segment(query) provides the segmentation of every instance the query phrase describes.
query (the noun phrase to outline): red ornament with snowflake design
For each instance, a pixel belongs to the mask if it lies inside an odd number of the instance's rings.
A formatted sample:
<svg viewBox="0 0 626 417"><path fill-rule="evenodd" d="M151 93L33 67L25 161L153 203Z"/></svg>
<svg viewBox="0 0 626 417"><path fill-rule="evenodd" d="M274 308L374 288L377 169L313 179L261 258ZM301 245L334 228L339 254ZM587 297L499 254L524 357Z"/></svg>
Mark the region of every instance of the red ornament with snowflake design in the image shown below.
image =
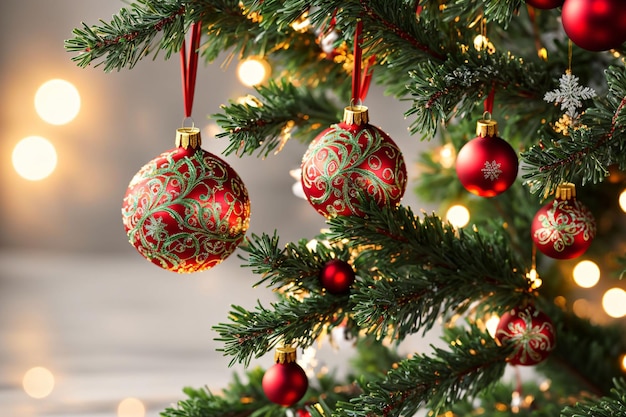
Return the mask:
<svg viewBox="0 0 626 417"><path fill-rule="evenodd" d="M315 138L304 155L301 167L301 180L304 192L309 202L318 212L327 217L353 215L362 216L362 212L358 207L360 191L381 206L398 204L405 191L407 179L407 171L401 151L392 139L382 131L368 123L369 119L367 107L363 106L345 107L343 121L328 128Z"/></svg>
<svg viewBox="0 0 626 417"><path fill-rule="evenodd" d="M177 130L176 147L151 160L131 180L123 201L122 211L123 223L130 242L147 260L164 269L181 273L187 273L205 270L217 265L229 256L241 242L249 225L250 203L246 188L239 176L228 164L216 156L200 148L200 133L198 128L182 128Z"/></svg>
<svg viewBox="0 0 626 417"><path fill-rule="evenodd" d="M277 404L284 406L290 406L296 403L302 399L308 388L308 379L305 372L296 362L296 353L295 348L288 346L276 348L275 359L275 365L268 369L263 376L262 383L263 390L268 399Z"/></svg>
<svg viewBox="0 0 626 417"><path fill-rule="evenodd" d="M499 344L504 346L513 345L513 352L508 359L511 364L528 366L538 364L547 358L556 345L556 334L554 326L550 318L544 313L535 309L532 305L527 307L514 309L506 313L500 318L495 335L495 339Z"/></svg>
<svg viewBox="0 0 626 417"><path fill-rule="evenodd" d="M497 121L481 119L477 124L477 136L462 147L457 155L456 164L457 176L464 187L471 193L484 197L493 197L507 190L514 182L517 176L518 168L518 156L509 143L497 136Z"/></svg>
<svg viewBox="0 0 626 417"><path fill-rule="evenodd" d="M537 247L543 254L556 259L571 259L580 256L589 248L596 234L596 226L594 216L587 207L576 199L575 186L570 183L563 183L557 187L555 200L543 206L536 214L531 225L532 238Z"/></svg>

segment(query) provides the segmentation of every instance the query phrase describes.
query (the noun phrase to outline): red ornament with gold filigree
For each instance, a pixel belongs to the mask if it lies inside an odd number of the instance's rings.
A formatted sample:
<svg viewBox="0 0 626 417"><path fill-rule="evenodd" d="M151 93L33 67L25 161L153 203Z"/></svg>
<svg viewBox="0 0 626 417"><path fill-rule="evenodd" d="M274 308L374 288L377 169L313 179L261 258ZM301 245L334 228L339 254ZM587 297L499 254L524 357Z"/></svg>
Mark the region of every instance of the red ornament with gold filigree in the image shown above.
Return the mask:
<svg viewBox="0 0 626 417"><path fill-rule="evenodd" d="M496 330L495 337L499 344L504 346L513 345L513 352L508 359L510 364L528 366L538 364L547 358L556 345L556 334L554 326L550 318L544 313L536 309L532 305L527 307L514 309L504 314L500 319Z"/></svg>
<svg viewBox="0 0 626 417"><path fill-rule="evenodd" d="M402 197L406 188L407 174L405 163L401 151L392 139L380 129L369 124L367 107L361 106L345 108L343 121L330 127L323 132L312 142L303 158L301 180L304 192L309 202L318 212L327 217L354 215L359 216L363 214L358 205L360 192L381 206L398 204Z"/></svg>
<svg viewBox="0 0 626 417"><path fill-rule="evenodd" d="M143 257L161 268L181 273L197 272L211 268L226 259L241 242L249 225L250 203L246 188L239 176L228 164L216 156L200 148L200 134L198 128L182 128L177 131L176 148L167 151L147 163L131 180L123 201L122 211L123 223L130 242Z"/></svg>
<svg viewBox="0 0 626 417"><path fill-rule="evenodd" d="M596 234L596 226L594 216L587 207L575 198L575 185L570 183L563 183L557 187L555 200L543 206L536 214L531 225L531 232L532 238L537 247L543 254L556 259L571 259L580 256L589 248Z"/></svg>

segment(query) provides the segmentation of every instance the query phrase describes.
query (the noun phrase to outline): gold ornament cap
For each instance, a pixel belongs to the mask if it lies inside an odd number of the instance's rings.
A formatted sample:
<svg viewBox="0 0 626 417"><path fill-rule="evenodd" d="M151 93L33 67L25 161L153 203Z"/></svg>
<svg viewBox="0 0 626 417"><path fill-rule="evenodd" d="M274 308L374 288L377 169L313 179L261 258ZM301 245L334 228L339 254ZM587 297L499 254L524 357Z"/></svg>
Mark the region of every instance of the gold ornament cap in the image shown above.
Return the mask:
<svg viewBox="0 0 626 417"><path fill-rule="evenodd" d="M200 129L195 127L185 127L177 129L176 134L176 138L175 143L176 147L181 147L187 150L190 146L193 149L198 149L201 145L201 140Z"/></svg>
<svg viewBox="0 0 626 417"><path fill-rule="evenodd" d="M486 118L478 120L476 130L476 135L481 138L488 137L492 137L497 136L498 132L498 125L496 121L491 119Z"/></svg>
<svg viewBox="0 0 626 417"><path fill-rule="evenodd" d="M360 105L350 106L344 108L343 122L347 124L361 126L367 124L369 121L368 107Z"/></svg>
<svg viewBox="0 0 626 417"><path fill-rule="evenodd" d="M571 183L564 182L557 186L556 192L555 194L555 198L561 200L570 200L576 198L576 191L575 184Z"/></svg>
<svg viewBox="0 0 626 417"><path fill-rule="evenodd" d="M284 364L289 363L296 362L297 356L296 349L291 346L283 346L277 348L275 354L274 359L276 363Z"/></svg>

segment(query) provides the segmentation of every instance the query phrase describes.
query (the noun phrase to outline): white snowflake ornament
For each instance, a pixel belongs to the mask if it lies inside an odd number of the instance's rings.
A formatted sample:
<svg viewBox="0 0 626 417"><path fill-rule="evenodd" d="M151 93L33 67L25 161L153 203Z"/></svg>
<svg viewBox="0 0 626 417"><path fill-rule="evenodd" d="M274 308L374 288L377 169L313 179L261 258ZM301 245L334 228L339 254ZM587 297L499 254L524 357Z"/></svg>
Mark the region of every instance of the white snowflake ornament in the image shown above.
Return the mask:
<svg viewBox="0 0 626 417"><path fill-rule="evenodd" d="M589 87L583 87L579 85L579 78L572 74L570 70L567 70L565 74L562 75L559 81L560 85L558 89L546 93L544 97L544 101L549 102L553 102L556 104L561 104L561 109L566 110L565 114L572 120L575 120L579 115L578 110L582 105L582 101L585 100L590 99L596 96L596 91Z"/></svg>

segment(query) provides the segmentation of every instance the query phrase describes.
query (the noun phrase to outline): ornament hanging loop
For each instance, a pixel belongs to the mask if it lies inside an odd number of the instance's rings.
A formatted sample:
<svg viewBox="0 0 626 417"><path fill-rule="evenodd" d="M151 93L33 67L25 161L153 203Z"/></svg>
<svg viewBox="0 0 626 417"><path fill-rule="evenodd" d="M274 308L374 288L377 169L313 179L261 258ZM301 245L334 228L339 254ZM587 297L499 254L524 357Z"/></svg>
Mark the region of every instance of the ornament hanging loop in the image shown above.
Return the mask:
<svg viewBox="0 0 626 417"><path fill-rule="evenodd" d="M183 42L180 52L181 58L181 65L182 83L185 117L190 117L192 113L198 61L198 50L200 43L202 28L202 22L195 22L191 24L190 33L191 31L189 51L187 51L185 39Z"/></svg>
<svg viewBox="0 0 626 417"><path fill-rule="evenodd" d="M351 102L362 102L367 95L372 77L372 67L375 62L375 56L371 56L366 62L364 67L362 67L362 53L361 40L363 27L363 23L361 19L358 19L355 30L354 41L354 60L352 76L352 98Z"/></svg>

